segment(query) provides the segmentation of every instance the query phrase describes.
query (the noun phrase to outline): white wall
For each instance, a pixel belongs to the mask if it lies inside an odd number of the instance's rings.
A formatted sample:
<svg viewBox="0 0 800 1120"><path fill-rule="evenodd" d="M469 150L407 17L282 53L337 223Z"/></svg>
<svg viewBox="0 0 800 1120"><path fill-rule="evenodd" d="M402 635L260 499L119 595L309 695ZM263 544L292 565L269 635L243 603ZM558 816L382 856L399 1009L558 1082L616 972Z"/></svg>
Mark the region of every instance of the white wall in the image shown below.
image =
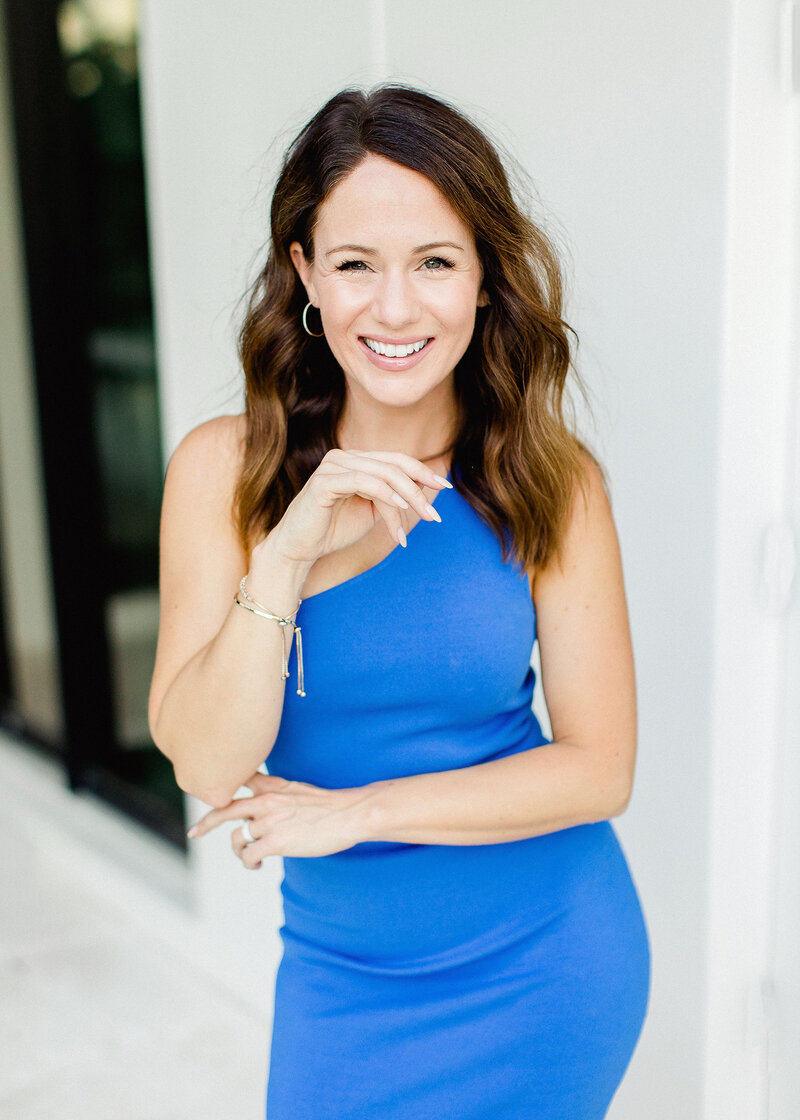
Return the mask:
<svg viewBox="0 0 800 1120"><path fill-rule="evenodd" d="M754 313L745 285L755 253L774 293L773 256L785 265L785 251L771 226L766 244L734 239L753 211L738 189L754 164L768 183L777 148L753 125L744 148L732 115L751 105L752 91L777 82L777 8L752 0L683 0L645 6L633 0L536 0L489 6L462 0L278 4L243 0L235 5L147 2L143 14L146 131L166 454L192 426L217 413L241 411L232 314L265 235L269 190L281 153L299 127L338 88L392 78L410 82L459 102L523 161L538 187L546 214L571 253L570 319L581 335L580 366L594 393L598 429L588 432L609 467L637 657L641 745L632 807L617 823L647 914L653 949L652 1006L637 1053L610 1114L612 1120L759 1117L764 1085L763 1044L745 1030L747 994L767 966L763 922L741 907L769 854L767 843L749 851L736 837L737 812L757 831L769 821L772 758L777 738L774 660L763 675L749 679L751 627L758 627L756 554L767 503L774 514L786 438L773 407L761 406L762 429L745 427L763 390L741 336ZM220 834L204 839L194 854L199 915L240 989L252 985L266 1009L277 949L279 869L242 873ZM789 391L786 300L758 302L776 336L767 353L779 396ZM730 790L730 760L748 766L756 743L760 761ZM737 865L725 853L743 849L746 875L736 888ZM732 920L752 950L737 960ZM791 204L774 183L770 199ZM756 704L751 722L742 716L745 702ZM765 437L773 458L759 451Z"/></svg>
<svg viewBox="0 0 800 1120"><path fill-rule="evenodd" d="M370 0L350 0L344 5L321 5L305 0L290 5L242 0L233 5L172 0L167 5L145 0L141 16L143 83L147 161L165 447L169 453L189 428L214 415L243 410L234 344L238 302L261 259L259 251L267 238L269 198L283 150L307 119L346 80L368 83L380 79L370 60L372 20Z"/></svg>

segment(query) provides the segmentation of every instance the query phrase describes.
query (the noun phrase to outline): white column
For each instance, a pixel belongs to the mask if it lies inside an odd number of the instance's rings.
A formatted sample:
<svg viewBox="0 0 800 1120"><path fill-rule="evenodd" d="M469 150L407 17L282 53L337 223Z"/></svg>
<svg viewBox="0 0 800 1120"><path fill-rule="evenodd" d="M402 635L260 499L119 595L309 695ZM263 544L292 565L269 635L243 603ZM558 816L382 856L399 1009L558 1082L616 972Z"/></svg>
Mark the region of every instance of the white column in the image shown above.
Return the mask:
<svg viewBox="0 0 800 1120"><path fill-rule="evenodd" d="M775 1036L776 979L772 950L777 760L783 731L781 724L788 598L781 570L797 495L790 503L788 461L795 354L796 181L797 143L796 95L787 88L780 71L779 6L766 6L755 0L741 0L735 5L728 164L726 306L723 340L724 370L719 420L718 497L716 527L713 729L708 833L710 857L706 1029L705 1120L729 1120L730 1116L778 1120L768 1103L768 1036Z"/></svg>

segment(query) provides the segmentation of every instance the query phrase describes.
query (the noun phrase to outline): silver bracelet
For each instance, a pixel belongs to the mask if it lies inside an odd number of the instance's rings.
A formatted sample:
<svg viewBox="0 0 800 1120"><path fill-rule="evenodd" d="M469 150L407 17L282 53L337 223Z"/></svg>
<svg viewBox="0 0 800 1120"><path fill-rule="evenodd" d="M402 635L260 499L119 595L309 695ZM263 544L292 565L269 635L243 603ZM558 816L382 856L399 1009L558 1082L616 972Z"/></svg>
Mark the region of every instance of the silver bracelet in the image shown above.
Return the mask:
<svg viewBox="0 0 800 1120"><path fill-rule="evenodd" d="M298 600L297 606L291 614L285 617L273 613L252 597L247 590L245 574L240 582L240 590L234 596L234 602L240 606L259 616L274 620L282 627L291 625L297 640L298 682L297 694L305 698L301 628L295 624L294 618L303 600ZM282 634L282 680L289 677L285 641Z"/></svg>

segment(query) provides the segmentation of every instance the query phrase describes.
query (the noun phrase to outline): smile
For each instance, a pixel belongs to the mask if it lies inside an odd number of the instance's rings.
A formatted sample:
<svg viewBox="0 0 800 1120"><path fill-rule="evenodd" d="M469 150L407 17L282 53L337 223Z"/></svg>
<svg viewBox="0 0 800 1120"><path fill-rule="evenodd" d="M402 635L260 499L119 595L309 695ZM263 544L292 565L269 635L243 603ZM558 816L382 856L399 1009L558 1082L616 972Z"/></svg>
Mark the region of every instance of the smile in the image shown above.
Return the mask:
<svg viewBox="0 0 800 1120"><path fill-rule="evenodd" d="M363 341L373 352L388 357L404 358L423 349L431 339L424 339L408 344L386 344L364 337Z"/></svg>

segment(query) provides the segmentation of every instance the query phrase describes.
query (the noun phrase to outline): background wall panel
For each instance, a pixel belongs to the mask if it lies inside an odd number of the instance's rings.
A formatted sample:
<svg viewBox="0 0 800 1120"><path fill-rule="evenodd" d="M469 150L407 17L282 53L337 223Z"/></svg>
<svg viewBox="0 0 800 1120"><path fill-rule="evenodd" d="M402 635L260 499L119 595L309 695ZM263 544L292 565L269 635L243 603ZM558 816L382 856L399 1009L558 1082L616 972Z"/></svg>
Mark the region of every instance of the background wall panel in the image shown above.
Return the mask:
<svg viewBox="0 0 800 1120"><path fill-rule="evenodd" d="M393 77L455 101L487 128L533 176L536 210L563 249L568 273L568 318L580 335L579 364L592 393L596 426L578 410L586 433L608 465L623 557L637 663L640 741L635 799L617 825L642 896L655 954L651 1011L637 1052L610 1114L611 1120L673 1120L678 1116L728 1120L731 1100L747 1101L748 1120L762 1117L765 1042L746 1031L747 990L767 966L762 933L769 916L741 906L751 887L769 876L767 840L748 851L747 837L768 828L776 694L768 674L746 683L751 646L778 639L757 605L761 511L778 508L787 446L779 415L790 384L786 300L747 301L747 281L756 264L771 293L786 290L786 254L772 224L757 227L747 193L731 226L733 188L752 179L782 220L795 204L781 186L780 136L791 123L790 93L777 96L777 8L750 0L639 5L632 0L509 3L493 7L453 0L289 5L242 0L235 6L148 3L143 16L146 120L166 452L200 420L242 408L233 334L236 305L263 245L269 193L281 153L298 128L337 89ZM227 835L219 833L192 851L198 915L234 986L265 1008L279 945L278 861L251 877L231 860ZM758 362L738 344L753 331L768 332L775 401L764 405ZM733 942L743 930L751 949L709 969L724 931ZM757 753L743 711L746 703L764 719ZM762 139L758 113L780 115L781 129ZM734 245L733 229L753 228L752 237ZM757 439L747 440L748 419L758 416ZM752 101L755 89L769 92L761 109ZM734 159L734 105L740 124ZM715 851L713 908L710 861Z"/></svg>

